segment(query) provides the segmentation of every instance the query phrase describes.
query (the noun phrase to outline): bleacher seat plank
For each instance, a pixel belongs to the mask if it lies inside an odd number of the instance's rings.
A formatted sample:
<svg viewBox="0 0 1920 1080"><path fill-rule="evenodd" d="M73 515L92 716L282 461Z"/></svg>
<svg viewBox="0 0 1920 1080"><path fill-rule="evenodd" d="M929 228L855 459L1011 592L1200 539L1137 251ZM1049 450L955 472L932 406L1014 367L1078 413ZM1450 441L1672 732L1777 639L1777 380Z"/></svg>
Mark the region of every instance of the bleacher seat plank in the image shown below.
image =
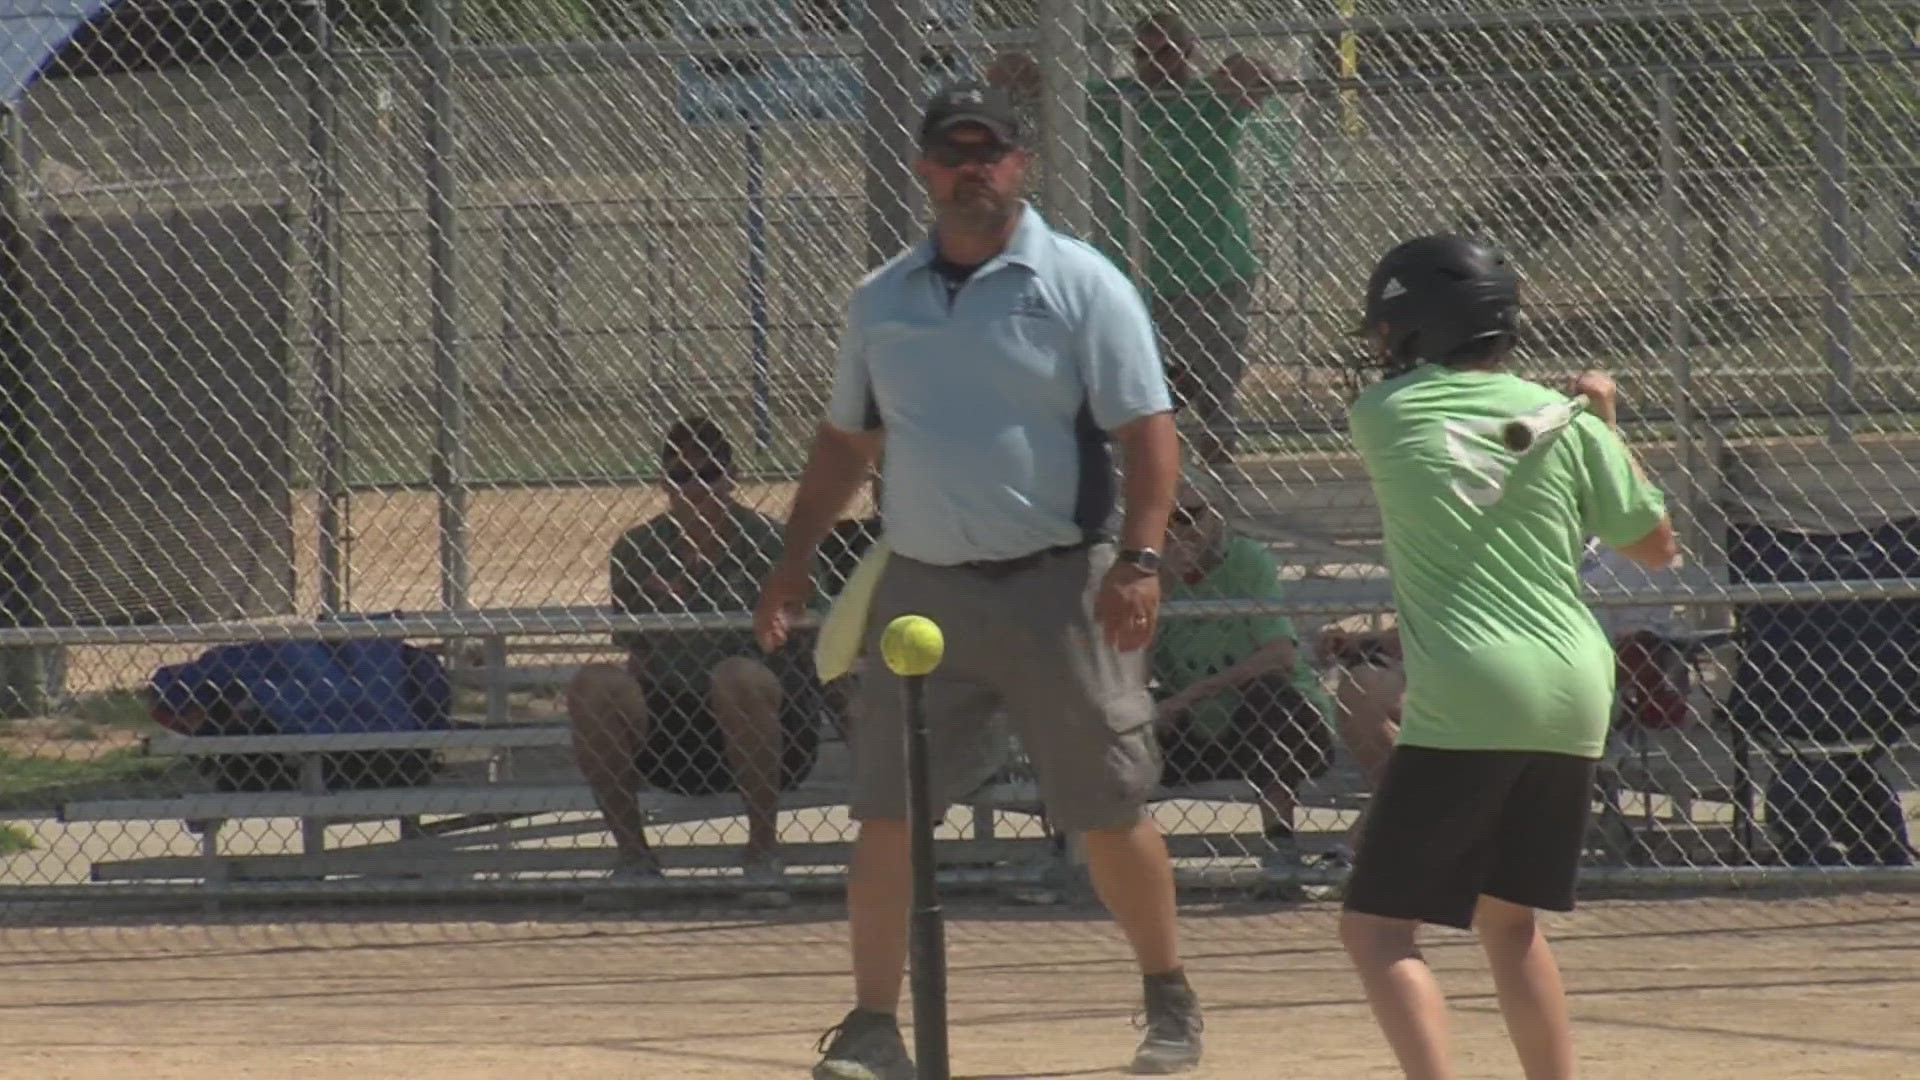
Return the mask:
<svg viewBox="0 0 1920 1080"><path fill-rule="evenodd" d="M563 725L523 725L519 726L412 732L346 732L319 734L223 736L152 735L145 740L145 753L158 757L195 757L222 754L287 754L416 750L511 749L567 746L570 742L569 729Z"/></svg>

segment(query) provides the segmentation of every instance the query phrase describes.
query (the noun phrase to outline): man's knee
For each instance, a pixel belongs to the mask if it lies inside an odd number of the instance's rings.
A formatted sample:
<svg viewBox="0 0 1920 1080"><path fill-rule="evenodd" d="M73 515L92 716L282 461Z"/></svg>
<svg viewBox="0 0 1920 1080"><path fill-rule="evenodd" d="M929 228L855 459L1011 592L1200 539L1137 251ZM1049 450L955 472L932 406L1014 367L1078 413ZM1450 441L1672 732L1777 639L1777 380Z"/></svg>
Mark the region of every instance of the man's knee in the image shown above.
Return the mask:
<svg viewBox="0 0 1920 1080"><path fill-rule="evenodd" d="M1405 677L1403 669L1396 664L1389 666L1370 663L1359 665L1349 671L1347 681L1353 692L1380 703L1382 708L1390 708L1397 712L1398 700L1405 690Z"/></svg>
<svg viewBox="0 0 1920 1080"><path fill-rule="evenodd" d="M750 657L736 656L720 660L710 671L711 687L716 699L738 701L778 701L783 691L778 677L764 662Z"/></svg>
<svg viewBox="0 0 1920 1080"><path fill-rule="evenodd" d="M604 730L617 726L629 727L644 722L645 696L640 686L627 671L614 664L597 663L583 666L569 682L565 695L566 712L575 730Z"/></svg>
<svg viewBox="0 0 1920 1080"><path fill-rule="evenodd" d="M1385 753L1395 741L1400 720L1405 678L1398 670L1365 665L1347 672L1336 693L1336 704L1339 714L1337 726L1348 749L1354 753L1363 770L1373 771L1384 765Z"/></svg>

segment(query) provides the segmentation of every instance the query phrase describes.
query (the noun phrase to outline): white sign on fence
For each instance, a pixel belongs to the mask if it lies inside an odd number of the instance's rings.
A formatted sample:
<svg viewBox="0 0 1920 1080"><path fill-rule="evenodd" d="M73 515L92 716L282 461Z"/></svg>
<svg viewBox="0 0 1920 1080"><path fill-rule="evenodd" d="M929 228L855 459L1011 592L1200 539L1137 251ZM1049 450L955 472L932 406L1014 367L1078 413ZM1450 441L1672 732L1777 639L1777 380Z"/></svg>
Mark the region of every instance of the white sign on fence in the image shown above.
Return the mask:
<svg viewBox="0 0 1920 1080"><path fill-rule="evenodd" d="M741 50L729 55L684 60L679 64L678 109L685 122L701 126L806 122L853 123L861 120L864 97L859 57ZM683 7L676 29L687 38L725 42L811 37L823 40L858 33L864 17L864 0L698 0ZM933 50L919 58L920 95L929 97L940 84L972 73L967 58L951 50ZM969 26L973 19L971 0L917 0L924 11L923 27L951 31Z"/></svg>

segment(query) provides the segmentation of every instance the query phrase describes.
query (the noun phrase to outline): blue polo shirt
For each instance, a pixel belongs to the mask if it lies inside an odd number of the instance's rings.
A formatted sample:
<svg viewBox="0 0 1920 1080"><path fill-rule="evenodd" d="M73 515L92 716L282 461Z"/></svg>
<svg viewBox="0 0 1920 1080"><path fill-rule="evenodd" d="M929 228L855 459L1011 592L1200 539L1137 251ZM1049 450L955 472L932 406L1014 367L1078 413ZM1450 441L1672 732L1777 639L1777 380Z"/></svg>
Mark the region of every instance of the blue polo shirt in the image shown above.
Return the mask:
<svg viewBox="0 0 1920 1080"><path fill-rule="evenodd" d="M1087 244L1054 232L1029 206L1004 253L979 268L951 299L933 264L937 252L931 237L880 267L854 290L838 358L828 422L843 431L885 430L885 531L895 551L909 558L938 565L1016 558L1053 546L1076 543L1113 523L1117 489L1107 434L1138 418L1172 409L1153 326L1135 286L1104 256Z"/></svg>

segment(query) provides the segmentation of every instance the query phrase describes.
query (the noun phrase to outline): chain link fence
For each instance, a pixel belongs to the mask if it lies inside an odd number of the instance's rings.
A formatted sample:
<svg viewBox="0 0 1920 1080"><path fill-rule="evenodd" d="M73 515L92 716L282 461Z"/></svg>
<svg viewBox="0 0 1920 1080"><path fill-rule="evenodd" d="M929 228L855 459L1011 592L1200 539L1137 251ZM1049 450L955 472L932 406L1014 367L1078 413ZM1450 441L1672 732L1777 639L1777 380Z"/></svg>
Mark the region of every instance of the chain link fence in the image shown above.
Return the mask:
<svg viewBox="0 0 1920 1080"><path fill-rule="evenodd" d="M1399 703L1378 513L1343 431L1346 405L1367 376L1353 324L1370 264L1397 240L1443 228L1475 231L1515 252L1530 296L1522 372L1551 381L1599 366L1623 385L1622 429L1666 490L1686 545L1682 569L1637 577L1596 553L1586 576L1620 651L1620 699L1586 866L1590 887L1909 880L1920 761L1920 444L1913 429L1920 320L1920 26L1905 3L1724 0L1593 6L1537 0L1201 4L1139 31L1146 9L954 2L904 9L805 3L361 2L312 5L127 4L78 12L16 68L0 158L4 292L5 690L0 736L0 888L11 901L182 891L200 896L834 888L846 866L847 685L809 682L804 654L760 659L744 631L827 388L846 297L871 266L919 237L923 202L910 169L920 104L944 80L980 76L1008 86L1033 120L1034 203L1053 223L1098 243L1149 297L1181 400L1191 481L1270 580L1240 593L1187 588L1167 616L1253 646L1294 639L1287 661L1166 718L1160 818L1190 890L1338 886L1379 727ZM1073 883L1073 847L1050 831L1012 740L943 829L948 881L1035 896ZM881 524L865 495L819 557L822 597L834 595ZM1155 650L1163 698L1244 658L1189 644Z"/></svg>

